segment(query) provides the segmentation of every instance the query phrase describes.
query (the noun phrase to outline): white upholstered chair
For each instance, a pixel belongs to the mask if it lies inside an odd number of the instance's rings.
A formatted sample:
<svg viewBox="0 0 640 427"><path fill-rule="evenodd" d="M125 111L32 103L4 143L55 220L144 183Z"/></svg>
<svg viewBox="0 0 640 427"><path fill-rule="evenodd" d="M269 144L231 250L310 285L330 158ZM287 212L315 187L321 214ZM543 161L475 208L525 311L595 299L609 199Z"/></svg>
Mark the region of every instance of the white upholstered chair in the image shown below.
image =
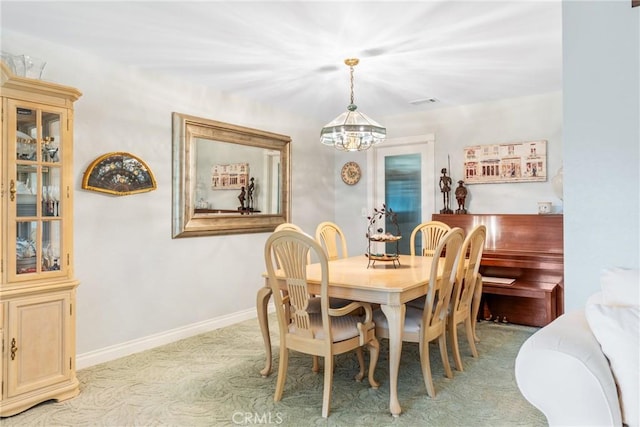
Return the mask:
<svg viewBox="0 0 640 427"><path fill-rule="evenodd" d="M333 375L334 355L356 350L361 369L355 379L359 381L364 377L365 371L362 350L363 346L368 346L370 353L370 360L368 377L371 388L378 388L379 384L374 380L374 372L379 353L379 344L376 338L371 306L367 303L351 302L348 306L338 309L333 309L329 307L328 287L329 262L321 246L311 237L293 230L281 230L273 233L266 241L264 253L269 281L274 296L280 334L280 351L278 375L274 399L279 402L283 394L287 371L289 350L324 357L325 361L322 416L327 417L329 413ZM322 273L322 278L320 291L321 313L309 313L307 309L311 296L308 289L306 278L306 269L311 251L319 260ZM360 307L366 313L361 317L351 313ZM280 279L285 281L284 289L280 287Z"/></svg>
<svg viewBox="0 0 640 427"><path fill-rule="evenodd" d="M436 393L433 382L429 358L429 343L438 340L441 357L446 377L451 379L453 375L449 362L446 341L446 323L451 294L461 247L464 237L462 229L454 227L441 238L434 252L434 260L430 273L427 293L424 299L423 309L406 305L406 310L403 337L403 341L419 343L420 361L427 393L431 397L435 397ZM374 320L376 327L376 333L379 338L389 338L388 324L385 316L380 309L374 311Z"/></svg>

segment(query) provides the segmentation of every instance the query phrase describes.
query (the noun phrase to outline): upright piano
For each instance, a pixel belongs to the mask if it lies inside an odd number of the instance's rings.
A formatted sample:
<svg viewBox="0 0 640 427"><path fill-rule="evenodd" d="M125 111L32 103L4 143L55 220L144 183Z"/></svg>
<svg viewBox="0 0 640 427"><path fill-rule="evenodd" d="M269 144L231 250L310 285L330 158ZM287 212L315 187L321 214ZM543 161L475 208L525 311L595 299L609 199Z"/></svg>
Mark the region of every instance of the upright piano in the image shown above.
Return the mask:
<svg viewBox="0 0 640 427"><path fill-rule="evenodd" d="M564 312L564 293L563 216L558 214L433 214L431 219L443 222L452 227L460 227L467 233L480 223L487 227L487 236L481 262L480 271L483 276L483 288L482 305L478 315L481 319L535 326L543 326L549 323Z"/></svg>

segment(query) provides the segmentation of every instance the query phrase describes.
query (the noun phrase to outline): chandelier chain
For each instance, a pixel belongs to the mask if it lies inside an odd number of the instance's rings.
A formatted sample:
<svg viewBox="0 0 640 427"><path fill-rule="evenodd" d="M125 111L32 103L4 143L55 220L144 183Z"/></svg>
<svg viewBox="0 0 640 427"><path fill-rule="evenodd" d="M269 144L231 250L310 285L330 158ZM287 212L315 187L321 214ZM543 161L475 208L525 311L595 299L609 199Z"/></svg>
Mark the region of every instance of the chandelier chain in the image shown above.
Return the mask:
<svg viewBox="0 0 640 427"><path fill-rule="evenodd" d="M353 105L354 103L354 67L352 66L350 66L350 104Z"/></svg>

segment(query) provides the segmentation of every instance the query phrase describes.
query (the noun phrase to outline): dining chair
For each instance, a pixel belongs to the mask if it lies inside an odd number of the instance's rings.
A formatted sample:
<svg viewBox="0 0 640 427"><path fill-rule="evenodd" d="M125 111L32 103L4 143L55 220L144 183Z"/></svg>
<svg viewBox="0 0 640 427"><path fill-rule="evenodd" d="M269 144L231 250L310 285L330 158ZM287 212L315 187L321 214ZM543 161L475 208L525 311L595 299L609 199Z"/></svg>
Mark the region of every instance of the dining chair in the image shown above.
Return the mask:
<svg viewBox="0 0 640 427"><path fill-rule="evenodd" d="M315 235L316 239L324 249L327 255L329 261L348 257L346 239L342 230L337 224L329 221L321 222L316 228Z"/></svg>
<svg viewBox="0 0 640 427"><path fill-rule="evenodd" d="M320 304L320 298L316 296L312 295L309 301L307 311L311 313L321 313ZM299 226L293 223L282 223L275 227L274 231L289 230L295 231L301 233L306 234ZM332 301L330 299L330 306L333 308L337 308L337 307L346 305L351 301L340 300ZM313 372L319 372L319 360L318 356L313 356L312 369ZM311 257L311 252L308 255L307 263L310 263Z"/></svg>
<svg viewBox="0 0 640 427"><path fill-rule="evenodd" d="M289 230L295 231L300 233L304 233L304 232L301 227L295 224L291 223L285 223L287 222L279 224L274 231ZM314 357L313 367L313 371L316 372L318 371L317 359L316 361ZM306 262L310 263L310 256L309 254L309 258ZM279 263L278 264L278 268L280 268Z"/></svg>
<svg viewBox="0 0 640 427"><path fill-rule="evenodd" d="M420 224L413 229L410 239L410 255L416 255L416 241L418 237L421 239L422 247L422 256L433 256L434 253L440 240L451 228L450 226L443 222L439 221L429 221ZM407 303L408 306L412 306L421 309L424 307L424 298L418 298Z"/></svg>
<svg viewBox="0 0 640 427"><path fill-rule="evenodd" d="M448 309L453 285L456 275L456 271L460 250L464 237L462 229L456 227L448 231L440 240L434 252L434 256L428 280L428 286L423 309L406 305L404 328L402 337L403 341L419 343L420 362L428 396L433 398L436 394L432 377L429 355L429 344L437 339L445 374L448 379L453 377L448 357L446 341L446 325ZM389 338L388 322L383 312L379 309L374 311L374 322L376 326L376 335L380 338Z"/></svg>
<svg viewBox="0 0 640 427"><path fill-rule="evenodd" d="M479 275L479 269L486 237L486 226L478 225L467 235L460 249L460 260L458 264L447 322L447 328L455 364L457 371L463 371L463 367L460 352L457 333L459 324L464 323L466 335L473 357L478 357L477 349L475 345L475 339L474 326L476 319L473 315L472 305Z"/></svg>
<svg viewBox="0 0 640 427"><path fill-rule="evenodd" d="M291 223L282 223L277 226L274 231L287 230L291 230L299 232L307 235L300 227L295 224ZM330 308L338 308L346 305L352 301L348 300L339 298L335 298L331 297L330 300ZM315 310L320 313L319 297L318 299L310 301L309 311L312 312ZM309 254L309 258L308 263L312 262L311 261L311 254ZM346 255L346 250L344 252Z"/></svg>
<svg viewBox="0 0 640 427"><path fill-rule="evenodd" d="M337 309L330 308L328 294L329 263L323 248L310 236L291 230L283 230L272 233L266 241L264 253L269 283L274 296L280 334L280 352L278 373L274 401L281 401L287 374L289 350L323 357L325 361L322 416L326 418L329 413L333 375L334 355L356 350L360 367L355 379L360 382L365 376L364 359L362 349L365 345L369 348L370 356L368 379L371 387L376 389L380 386L373 377L379 354L379 343L375 335L375 326L372 320L372 308L368 303L358 302L351 302L348 306ZM310 253L319 259L321 274L320 294L321 302L321 313L311 313L307 311L310 295L306 278L306 269ZM358 308L364 309L364 316L358 316L351 313ZM284 289L279 285L283 279L285 284ZM286 293L279 291L285 289Z"/></svg>
<svg viewBox="0 0 640 427"><path fill-rule="evenodd" d="M316 228L315 236L316 240L324 250L329 261L331 261L348 257L348 252L346 240L344 233L338 225L330 221L326 221L319 224ZM336 298L331 298L330 300L332 309L334 308L346 305L351 302L351 300Z"/></svg>
<svg viewBox="0 0 640 427"><path fill-rule="evenodd" d="M448 225L439 221L428 221L420 224L413 229L410 239L410 255L416 255L416 240L417 236L420 236L422 244L422 256L433 256L434 252L437 247L439 240L452 228Z"/></svg>
<svg viewBox="0 0 640 427"><path fill-rule="evenodd" d="M348 257L348 252L346 240L344 233L338 225L329 221L321 222L316 228L315 235L316 240L324 250L329 261L331 261ZM336 308L348 305L352 301L347 299L331 297L330 300L330 308Z"/></svg>

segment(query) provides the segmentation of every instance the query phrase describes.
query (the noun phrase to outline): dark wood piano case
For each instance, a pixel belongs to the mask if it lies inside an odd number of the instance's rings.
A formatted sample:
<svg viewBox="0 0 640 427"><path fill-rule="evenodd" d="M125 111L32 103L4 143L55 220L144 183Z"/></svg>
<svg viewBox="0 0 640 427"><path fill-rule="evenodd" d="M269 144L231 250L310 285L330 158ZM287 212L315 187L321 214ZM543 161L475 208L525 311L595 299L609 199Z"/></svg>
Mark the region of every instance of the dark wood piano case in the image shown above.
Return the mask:
<svg viewBox="0 0 640 427"><path fill-rule="evenodd" d="M494 283L485 281L483 287L483 304L479 314L480 318L534 326L544 326L563 313L564 262L563 249L563 216L555 214L540 215L518 214L434 214L431 219L443 222L452 227L461 227L467 234L475 225L484 224L487 228L487 235L480 270L483 277L511 278L516 280L511 284Z"/></svg>

